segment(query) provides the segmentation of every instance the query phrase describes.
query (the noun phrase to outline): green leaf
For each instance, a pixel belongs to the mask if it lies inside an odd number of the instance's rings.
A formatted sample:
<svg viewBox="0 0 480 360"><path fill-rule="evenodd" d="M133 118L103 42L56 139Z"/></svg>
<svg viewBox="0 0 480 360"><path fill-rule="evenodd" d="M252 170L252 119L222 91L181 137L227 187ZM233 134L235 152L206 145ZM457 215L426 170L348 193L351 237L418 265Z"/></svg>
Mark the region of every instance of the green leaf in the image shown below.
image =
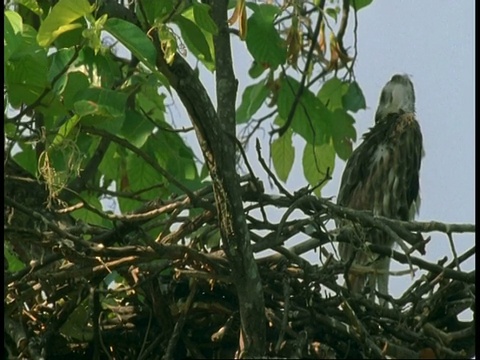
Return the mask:
<svg viewBox="0 0 480 360"><path fill-rule="evenodd" d="M18 13L8 10L4 12L4 63L6 63L10 57L17 49L21 45L22 39L22 30L23 26L22 19Z"/></svg>
<svg viewBox="0 0 480 360"><path fill-rule="evenodd" d="M298 102L293 119L290 125L293 131L301 136L309 143L318 145L327 141L330 137L328 126L329 118L331 117L331 113L313 93L309 89L304 89L302 94ZM280 81L280 87L277 100L277 106L280 118L286 121L293 106L295 99L300 87L299 82L291 77L287 76Z"/></svg>
<svg viewBox="0 0 480 360"><path fill-rule="evenodd" d="M345 110L349 110L353 112L357 112L357 111L362 109L366 109L366 102L365 98L361 89L356 81L349 84L348 90L342 98L342 103Z"/></svg>
<svg viewBox="0 0 480 360"><path fill-rule="evenodd" d="M52 9L40 26L37 37L38 44L44 47L48 47L61 34L74 29L78 28L82 26L80 23L74 23L76 20L89 14L94 10L95 6L90 4L87 0L60 0Z"/></svg>
<svg viewBox="0 0 480 360"><path fill-rule="evenodd" d="M355 121L352 116L348 114L345 110L341 109L337 109L332 116L331 127L332 138L335 151L342 160L347 160L352 152L352 144L356 139L356 131L353 125Z"/></svg>
<svg viewBox="0 0 480 360"><path fill-rule="evenodd" d="M99 53L102 48L106 48L104 44L103 46L102 31L109 15L105 14L99 18L95 20L82 32L82 36L87 40L88 46L94 50L95 54Z"/></svg>
<svg viewBox="0 0 480 360"><path fill-rule="evenodd" d="M48 57L50 64L48 72L48 81L51 82L61 73L65 71L65 68L71 60L75 53L75 49L71 48L72 49L61 49L49 55ZM66 85L68 73L65 73L58 79L54 85L54 91L58 94L60 94L65 86Z"/></svg>
<svg viewBox="0 0 480 360"><path fill-rule="evenodd" d="M12 107L17 108L23 103L30 105L42 94L47 84L47 54L45 50L37 45L35 39L36 34L34 29L24 23L20 44L10 56L9 61L5 63L5 80L9 102Z"/></svg>
<svg viewBox="0 0 480 360"><path fill-rule="evenodd" d="M137 11L137 13L144 14L147 16L148 23L152 24L156 22L159 23L163 23L164 19L171 16L171 14L174 10L174 5L177 5L171 0L157 0L153 1L148 1L141 3L145 11Z"/></svg>
<svg viewBox="0 0 480 360"><path fill-rule="evenodd" d="M335 20L336 23L340 9L338 6L334 8L327 8L325 12L326 12L326 14Z"/></svg>
<svg viewBox="0 0 480 360"><path fill-rule="evenodd" d="M85 18L80 18L75 21L75 25L80 25L74 28L69 31L61 33L54 41L56 49L66 49L70 48L73 50L81 43L83 44L84 39L88 38L90 30L86 29L87 27L87 22Z"/></svg>
<svg viewBox="0 0 480 360"><path fill-rule="evenodd" d="M55 146L60 145L64 140L64 139L68 137L71 132L75 127L81 118L77 115L74 115L63 124L60 128L57 134L52 142L52 145Z"/></svg>
<svg viewBox="0 0 480 360"><path fill-rule="evenodd" d="M99 171L104 175L106 179L117 180L119 176L119 171L120 167L121 159L119 154L117 150L119 145L115 143L111 143L108 148L104 156L102 161L99 166Z"/></svg>
<svg viewBox="0 0 480 360"><path fill-rule="evenodd" d="M214 64L212 56L210 47L204 34L198 26L192 21L183 16L178 16L175 20L181 31L183 39L188 48L193 54L195 56L204 63L206 67L210 70L214 70Z"/></svg>
<svg viewBox="0 0 480 360"><path fill-rule="evenodd" d="M292 132L293 131L289 130L283 134L283 135L272 142L270 150L271 156L275 170L278 176L282 181L286 182L288 178L290 172L293 166L295 154L295 149L292 143Z"/></svg>
<svg viewBox="0 0 480 360"><path fill-rule="evenodd" d="M126 161L126 166L123 173L125 177L121 182L119 188L120 191L129 191L134 192L147 189L155 185L163 184L165 181L161 175L141 158L137 155L129 152ZM123 213L136 209L141 203L137 201L133 201L129 199L119 198L120 207ZM145 192L141 194L145 198L152 199L158 197L161 193L162 189L156 188Z"/></svg>
<svg viewBox="0 0 480 360"><path fill-rule="evenodd" d="M166 97L165 94L158 94L158 88L150 85L143 85L141 91L136 94L135 101L138 107L142 109L150 118L154 120L156 124L165 124L165 106L164 101Z"/></svg>
<svg viewBox="0 0 480 360"><path fill-rule="evenodd" d="M99 88L89 88L77 94L74 106L76 113L81 117L89 115L97 115L108 118L123 118L125 114L125 110L127 95L121 92Z"/></svg>
<svg viewBox="0 0 480 360"><path fill-rule="evenodd" d="M254 79L260 76L266 69L266 68L256 61L254 60L252 63L250 68L248 72L250 77Z"/></svg>
<svg viewBox="0 0 480 360"><path fill-rule="evenodd" d="M20 4L24 6L37 15L41 16L43 13L43 11L36 0L16 0L16 3Z"/></svg>
<svg viewBox="0 0 480 360"><path fill-rule="evenodd" d="M120 132L120 136L126 139L136 147L140 148L144 145L148 138L152 133L154 126L151 122L143 116L137 112L132 110L127 110L126 116L124 121L123 126Z"/></svg>
<svg viewBox="0 0 480 360"><path fill-rule="evenodd" d="M124 75L122 67L119 62L112 57L110 52L105 54L105 55L101 52L93 56L93 67L98 75L100 79L100 83L101 87L106 88L116 88L121 80L124 79ZM161 86L161 83L156 82L158 86ZM154 76L150 76L156 80L158 79Z"/></svg>
<svg viewBox="0 0 480 360"><path fill-rule="evenodd" d="M369 5L374 1L372 0L352 0L351 3L350 3L353 8L358 11L359 10Z"/></svg>
<svg viewBox="0 0 480 360"><path fill-rule="evenodd" d="M75 101L76 101L79 93L89 88L90 84L89 79L86 75L79 71L76 71L68 73L65 86L63 90L63 100L65 105L69 108L73 109Z"/></svg>
<svg viewBox="0 0 480 360"><path fill-rule="evenodd" d="M56 94L52 91L46 93L46 96L42 100L41 104L34 110L43 115L44 125L46 129L50 129L54 127L58 128L62 121L71 116L70 110L65 107L61 98Z"/></svg>
<svg viewBox="0 0 480 360"><path fill-rule="evenodd" d="M8 24L10 30L8 31L10 32L14 35L20 33L22 33L23 26L23 22L21 16L16 12L9 10L5 10L4 15L5 25L4 23L5 29ZM7 31L6 30L4 35L5 37L7 32Z"/></svg>
<svg viewBox="0 0 480 360"><path fill-rule="evenodd" d="M4 122L4 134L6 137L13 138L17 136L18 135L17 133L18 129L16 123L10 122Z"/></svg>
<svg viewBox="0 0 480 360"><path fill-rule="evenodd" d="M281 64L286 63L286 44L277 31L273 23L276 15L281 11L278 6L264 4L258 5L251 3L247 3L248 7L254 11L248 20L247 25L248 29L246 39L247 48L256 61L265 67L269 67L275 69Z"/></svg>
<svg viewBox="0 0 480 360"><path fill-rule="evenodd" d="M38 163L37 162L37 158L35 150L32 146L26 145L22 145L22 150L14 155L13 158L17 164L27 171L31 174L35 176L37 172Z"/></svg>
<svg viewBox="0 0 480 360"><path fill-rule="evenodd" d="M8 264L8 271L12 272L16 272L21 270L26 267L26 264L25 264L19 259L15 253L11 248L11 246L8 242L4 240L4 256Z"/></svg>
<svg viewBox="0 0 480 360"><path fill-rule="evenodd" d="M306 144L303 155L302 163L305 177L311 186L317 186L320 182L325 181L315 192L320 197L321 188L328 182L326 181L327 173L330 177L333 172L335 163L335 151L332 145L328 143L317 146Z"/></svg>
<svg viewBox="0 0 480 360"><path fill-rule="evenodd" d="M213 20L210 15L210 7L209 5L196 2L193 2L193 13L196 24L202 29L211 34L215 35L219 32L217 26Z"/></svg>
<svg viewBox="0 0 480 360"><path fill-rule="evenodd" d="M248 122L252 117L260 108L263 104L269 93L269 89L266 87L265 80L263 80L256 84L246 87L243 94L241 103L236 113L236 118L237 124Z"/></svg>
<svg viewBox="0 0 480 360"><path fill-rule="evenodd" d="M105 24L104 29L107 31L124 45L136 57L149 68L156 66L156 51L154 46L146 34L137 26L129 22L120 19L110 18Z"/></svg>
<svg viewBox="0 0 480 360"><path fill-rule="evenodd" d="M209 172L208 167L204 162L201 168L200 175L199 175L201 180L203 180L209 176Z"/></svg>
<svg viewBox="0 0 480 360"><path fill-rule="evenodd" d="M213 72L215 69L215 57L214 50L213 37L212 33L207 31L200 27L201 32L202 32L209 49L210 56L202 56L198 58L202 63L209 71ZM181 15L183 17L195 23L196 22L193 5L187 8ZM195 44L189 45L188 41L191 39L184 39L185 43L192 53L194 52L190 48L190 46L195 46Z"/></svg>
<svg viewBox="0 0 480 360"><path fill-rule="evenodd" d="M343 108L342 100L343 96L348 90L348 84L342 81L336 77L333 78L324 83L318 94L319 98L322 102L329 110L333 111L339 108Z"/></svg>
<svg viewBox="0 0 480 360"><path fill-rule="evenodd" d="M218 228L214 228L213 230L207 233L204 239L204 243L208 249L211 249L216 248L220 246L221 238L222 240L221 234Z"/></svg>
<svg viewBox="0 0 480 360"><path fill-rule="evenodd" d="M87 224L91 225L95 225L110 228L112 222L105 219L98 214L88 209L84 208L79 209L74 211L70 214L76 221L80 220ZM96 196L84 192L80 194L82 198L87 204L96 209L100 212L103 212L103 207L100 201Z"/></svg>
<svg viewBox="0 0 480 360"><path fill-rule="evenodd" d="M192 151L185 143L181 137L176 133L170 132L166 130L170 125L165 124L163 129L157 132L154 137L149 138L146 145L149 150L149 153L153 154L160 164L179 180L183 180L194 181L198 180L197 170Z"/></svg>
<svg viewBox="0 0 480 360"><path fill-rule="evenodd" d="M121 43L155 75L165 87L169 88L169 83L165 76L156 69L156 57L157 55L155 47L146 34L137 26L129 22L119 19L111 18L106 21L104 28L107 31Z"/></svg>

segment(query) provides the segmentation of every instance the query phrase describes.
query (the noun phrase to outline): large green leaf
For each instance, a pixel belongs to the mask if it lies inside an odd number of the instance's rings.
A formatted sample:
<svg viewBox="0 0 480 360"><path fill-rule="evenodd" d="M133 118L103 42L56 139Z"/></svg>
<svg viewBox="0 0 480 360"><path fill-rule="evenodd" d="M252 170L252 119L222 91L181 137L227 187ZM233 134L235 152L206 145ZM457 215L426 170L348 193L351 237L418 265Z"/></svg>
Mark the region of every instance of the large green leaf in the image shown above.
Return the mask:
<svg viewBox="0 0 480 360"><path fill-rule="evenodd" d="M343 106L345 110L349 110L353 112L357 112L357 111L362 109L366 109L366 102L365 98L361 89L356 81L349 84L348 91L344 95L342 99Z"/></svg>
<svg viewBox="0 0 480 360"><path fill-rule="evenodd" d="M356 139L356 131L353 125L355 121L345 110L341 109L337 109L334 113L331 119L331 129L332 137L334 148L339 157L343 160L347 160L351 154L352 150L352 144Z"/></svg>
<svg viewBox="0 0 480 360"><path fill-rule="evenodd" d="M7 10L4 14L4 63L7 62L10 57L16 50L20 45L22 41L22 29L23 25L22 18L15 12Z"/></svg>
<svg viewBox="0 0 480 360"><path fill-rule="evenodd" d="M188 48L197 58L203 62L207 63L210 67L213 66L213 60L211 54L209 45L206 39L204 34L198 26L192 21L182 16L178 16L175 20L181 31L183 39Z"/></svg>
<svg viewBox="0 0 480 360"><path fill-rule="evenodd" d="M10 51L9 60L5 63L5 82L7 89L8 99L11 106L17 108L23 103L29 105L33 103L42 93L47 85L47 53L43 48L39 47L35 40L36 34L34 29L24 23L22 36L17 38L18 44L13 51Z"/></svg>
<svg viewBox="0 0 480 360"><path fill-rule="evenodd" d="M73 23L78 19L89 14L94 10L95 6L90 4L87 0L60 0L52 9L40 26L38 33L37 39L39 46L48 47L60 35L64 33L83 26L79 23Z"/></svg>
<svg viewBox="0 0 480 360"><path fill-rule="evenodd" d="M49 64L48 77L48 81L51 82L56 79L53 90L58 95L62 93L67 82L68 72L64 72L66 67L75 55L75 49L71 48L67 49L60 49L53 53L48 56ZM60 78L58 74L62 74Z"/></svg>
<svg viewBox="0 0 480 360"><path fill-rule="evenodd" d="M246 41L247 47L254 59L265 67L269 67L275 69L281 64L285 63L286 59L286 45L273 24L275 17L281 9L277 6L265 4L259 5L248 3L248 7L255 12L248 18Z"/></svg>
<svg viewBox="0 0 480 360"><path fill-rule="evenodd" d="M335 163L335 151L331 143L326 143L318 146L306 144L303 155L302 163L305 177L311 186L317 186L320 182L325 181L316 191L316 195L320 196L321 188L328 182L326 181L327 172L330 177L333 172Z"/></svg>
<svg viewBox="0 0 480 360"><path fill-rule="evenodd" d="M246 87L243 93L242 101L236 113L236 118L237 124L248 122L252 117L260 108L263 104L269 93L269 89L266 87L265 80L263 80L258 83Z"/></svg>
<svg viewBox="0 0 480 360"><path fill-rule="evenodd" d="M251 65L248 72L249 76L254 79L260 76L266 69L266 67L254 60Z"/></svg>
<svg viewBox="0 0 480 360"><path fill-rule="evenodd" d="M125 114L125 110L127 95L124 93L117 91L99 88L90 88L78 93L74 105L76 112L79 116L98 115L107 118L123 118Z"/></svg>
<svg viewBox="0 0 480 360"><path fill-rule="evenodd" d="M126 116L124 121L123 126L120 132L120 136L126 139L135 146L141 148L145 143L150 135L151 135L154 128L154 124L142 115L135 111L131 110L127 110Z"/></svg>
<svg viewBox="0 0 480 360"><path fill-rule="evenodd" d="M73 109L75 101L79 100L78 99L78 94L83 91L89 88L90 86L89 78L83 73L79 71L74 71L69 73L66 77L66 83L62 93L63 97L64 104L69 108Z"/></svg>
<svg viewBox="0 0 480 360"><path fill-rule="evenodd" d="M21 150L13 156L16 163L31 174L35 176L37 172L37 168L38 166L36 154L35 150L32 146L28 145L20 144Z"/></svg>
<svg viewBox="0 0 480 360"><path fill-rule="evenodd" d="M194 1L193 4L193 11L195 22L200 28L214 35L218 34L218 28L213 20L210 15L210 6L206 4L199 3Z"/></svg>
<svg viewBox="0 0 480 360"><path fill-rule="evenodd" d="M137 26L129 22L115 18L109 18L105 24L104 29L107 31L124 45L136 57L149 68L154 68L156 63L156 51L154 45L145 33Z"/></svg>
<svg viewBox="0 0 480 360"><path fill-rule="evenodd" d="M175 20L179 26L182 33L183 40L189 49L205 66L209 71L213 71L215 69L213 37L210 27L209 31L204 29L197 23L199 15L195 13L196 6L192 6L183 12L181 16L175 17ZM183 24L184 30L177 21L184 22L181 18L189 20L195 25L194 27L189 24ZM201 12L206 10L200 10ZM209 27L204 24L207 28Z"/></svg>
<svg viewBox="0 0 480 360"><path fill-rule="evenodd" d="M293 165L294 161L295 153L295 149L292 143L292 132L293 131L289 130L280 137L274 140L271 144L270 150L271 156L275 170L278 176L282 181L286 182Z"/></svg>
<svg viewBox="0 0 480 360"><path fill-rule="evenodd" d="M309 89L304 89L299 99L291 125L292 130L300 135L309 143L318 145L327 141L330 137L328 130L328 123L331 113L315 95ZM286 121L295 101L296 95L298 93L300 86L299 82L291 77L287 76L280 81L280 87L277 102L278 111L281 118Z"/></svg>
<svg viewBox="0 0 480 360"><path fill-rule="evenodd" d="M163 184L165 181L161 175L141 158L137 155L129 152L126 158L125 168L117 189L124 192L135 192L147 189L157 185ZM120 207L123 213L131 211L137 208L141 203L137 201L133 201L129 199L119 198ZM142 196L146 199L153 199L162 194L163 188L156 188L142 193Z"/></svg>
<svg viewBox="0 0 480 360"><path fill-rule="evenodd" d="M95 225L109 228L112 226L112 222L102 217L98 214L86 208L81 208L72 212L71 215L76 221L80 220L84 223L91 225ZM83 200L90 206L103 213L103 207L100 201L97 197L86 192L80 194Z"/></svg>
<svg viewBox="0 0 480 360"><path fill-rule="evenodd" d="M43 9L41 8L36 0L16 0L15 2L24 6L37 15L40 16L43 14Z"/></svg>
<svg viewBox="0 0 480 360"><path fill-rule="evenodd" d="M104 29L107 31L121 43L153 73L161 82L165 87L169 88L168 80L156 68L156 50L153 44L146 34L137 26L129 22L115 18L110 18L105 22Z"/></svg>
<svg viewBox="0 0 480 360"><path fill-rule="evenodd" d="M167 130L169 127L166 123L164 128L159 131L147 141L147 148L151 154L153 154L161 165L171 174L183 182L188 181L192 181L194 182L198 180L198 175L192 151L178 134Z"/></svg>
<svg viewBox="0 0 480 360"><path fill-rule="evenodd" d="M52 143L53 146L56 146L62 143L69 135L76 126L80 119L79 115L74 115L65 122L60 128Z"/></svg>
<svg viewBox="0 0 480 360"><path fill-rule="evenodd" d="M101 80L101 86L105 88L115 88L118 84L124 77L122 70L123 64L121 64L113 57L111 52L104 54L100 53L94 55L94 63L96 71ZM162 84L156 83L160 86Z"/></svg>
<svg viewBox="0 0 480 360"><path fill-rule="evenodd" d="M343 108L342 98L347 92L349 87L348 84L342 81L336 77L334 77L324 83L318 94L319 99L325 104L329 110L333 111L339 108Z"/></svg>
<svg viewBox="0 0 480 360"><path fill-rule="evenodd" d="M121 155L117 152L119 145L115 143L111 143L108 148L102 161L99 166L99 170L105 177L104 181L108 182L112 180L120 181L119 177L121 162Z"/></svg>
<svg viewBox="0 0 480 360"><path fill-rule="evenodd" d="M137 14L144 15L147 17L148 23L152 24L157 23L163 23L166 18L170 18L172 13L177 5L174 1L170 0L157 0L153 1L148 1L142 2L143 9L137 8ZM137 7L139 2L136 2Z"/></svg>
<svg viewBox="0 0 480 360"><path fill-rule="evenodd" d="M136 94L135 100L138 108L144 112L157 124L165 124L165 103L164 105L165 95L163 94L158 94L158 89L150 85L143 85L141 91Z"/></svg>

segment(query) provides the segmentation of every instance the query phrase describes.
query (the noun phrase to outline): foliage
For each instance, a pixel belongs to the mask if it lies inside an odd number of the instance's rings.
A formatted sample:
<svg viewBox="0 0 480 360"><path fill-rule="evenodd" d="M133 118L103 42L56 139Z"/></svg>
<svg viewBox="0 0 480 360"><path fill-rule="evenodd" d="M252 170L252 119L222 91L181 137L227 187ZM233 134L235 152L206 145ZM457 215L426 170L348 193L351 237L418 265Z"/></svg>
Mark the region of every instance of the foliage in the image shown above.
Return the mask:
<svg viewBox="0 0 480 360"><path fill-rule="evenodd" d="M227 238L232 235L225 231L218 179L241 186L234 173L210 164L228 145L234 130L215 120L222 112L220 102L215 109L199 77L217 75L217 88L226 83L231 91L234 82L220 76L228 66L217 40L225 30L213 14L220 1L132 1L125 7L116 1L58 0L20 0L7 2L4 13L4 46L5 216L4 257L6 261L5 290L5 356L60 358L68 356L83 358L153 358L155 352L167 358L232 356L237 351L239 327L245 326L239 282ZM356 138L354 114L367 106L352 70L356 56L343 42L349 13L366 7L371 1L332 1L273 3L239 0L230 2L229 36L238 37L252 58L248 75L253 82L243 92L235 116L241 135L238 148L247 145L260 128L270 129L270 155L277 178L286 183L293 167L297 148L294 138L304 139L302 166L305 178L317 195L332 173L337 156L346 161ZM319 350L344 356L378 355L376 347L356 341L351 351L346 348L351 336L328 322L318 304L330 301L329 309L336 312L345 292L334 284L339 264L322 272L308 272L313 268L292 255L287 264L277 259L257 260L264 286L268 317L267 342L263 351L288 357L300 348L300 356L319 357ZM243 213L242 198L232 202L241 207L240 225L248 225L255 252L271 247L284 254L283 241L299 232L301 228L261 221ZM262 208L263 186L252 174L242 179L242 197L256 210ZM416 344L407 348L416 352L426 347L441 351L451 344L451 355L470 350L458 340L444 346L430 339L427 345ZM170 105L179 98L192 120L193 128L178 125ZM291 305L301 315L291 327L285 325L288 304L281 304L285 292L298 291L301 296L292 296ZM305 216L326 219L332 215L325 206L304 210ZM454 273L444 285L467 292L471 282L457 279ZM307 320L309 310L319 316L329 333L324 335ZM185 134L194 130L204 155L194 153ZM329 300L322 298L317 290L326 283L337 294ZM255 230L271 230L268 246L262 245ZM406 340L392 333L387 338L392 341ZM351 314L339 316L346 323L352 322ZM277 203L266 196L266 204L283 207ZM386 340L375 333L376 346ZM286 196L287 208L293 204L293 196ZM319 341L323 344L315 350L311 347ZM230 205L223 207L238 216ZM233 47L234 62L246 60L237 58ZM263 298L262 290L251 292ZM445 309L439 305L434 316ZM469 307L469 297L461 297ZM225 160L234 164L233 156Z"/></svg>

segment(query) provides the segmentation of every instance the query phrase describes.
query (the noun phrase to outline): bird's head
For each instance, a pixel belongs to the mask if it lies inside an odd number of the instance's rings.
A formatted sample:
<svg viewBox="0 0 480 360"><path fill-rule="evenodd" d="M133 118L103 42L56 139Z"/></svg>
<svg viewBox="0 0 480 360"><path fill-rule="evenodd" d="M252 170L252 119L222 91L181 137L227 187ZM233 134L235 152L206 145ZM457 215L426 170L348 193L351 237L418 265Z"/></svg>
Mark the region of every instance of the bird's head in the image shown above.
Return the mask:
<svg viewBox="0 0 480 360"><path fill-rule="evenodd" d="M396 74L391 79L384 87L382 90L378 106L375 117L375 122L377 123L383 120L390 114L403 112L404 113L411 113L415 112L415 94L413 84L408 76L409 75L402 75Z"/></svg>

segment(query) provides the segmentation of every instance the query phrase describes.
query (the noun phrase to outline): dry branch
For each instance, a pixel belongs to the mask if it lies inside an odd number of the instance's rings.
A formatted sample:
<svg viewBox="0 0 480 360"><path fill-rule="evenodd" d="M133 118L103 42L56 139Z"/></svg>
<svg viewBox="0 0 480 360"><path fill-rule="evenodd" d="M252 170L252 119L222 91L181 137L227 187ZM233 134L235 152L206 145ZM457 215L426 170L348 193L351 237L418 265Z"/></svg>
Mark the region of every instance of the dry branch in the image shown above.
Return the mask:
<svg viewBox="0 0 480 360"><path fill-rule="evenodd" d="M369 213L340 207L324 199L318 199L300 191L290 196L263 194L261 186L249 185L254 179L249 176L241 178L245 209L251 209L246 218L255 251L270 249L276 253L256 260L262 280L266 313L266 355L274 357L420 357L429 352L438 357L469 358L475 355L475 322L462 320L459 315L467 310L475 313L475 271L461 271L458 266L475 254L475 247L459 254L455 260L432 263L410 251L424 232L439 231L447 234L475 231L474 225L430 222L401 222L374 216ZM211 185L192 194L194 201L187 195L178 195L167 204L153 201L141 207L135 216L125 216L130 227L122 227L122 232L97 228L88 243L76 241L73 248L61 247L47 259L38 258L26 271L5 274L7 332L8 342L19 354L35 353L37 343L50 343L62 340L60 333L42 330L70 325L75 313L85 306L91 286L95 286L101 303L110 298L118 298L118 306L103 308L98 329L102 349L109 351L111 357L147 356L155 351L168 358L199 357L233 357L237 351L240 326L239 305L229 260L222 250L211 251L198 234L205 226L216 228L216 211L211 212ZM379 246L369 245L371 251L387 255L402 263L410 263L427 273L416 280L398 300L387 296L389 308L382 307L362 295L349 293L341 278L346 267L324 247L338 241L355 241L350 232L326 231L326 223L338 216L343 216L364 229L375 227L392 232L406 242L408 254ZM9 200L6 205L31 216L43 225L35 233L40 243L48 238L47 244L62 244L63 240L82 239L93 230L87 226L59 227L54 210L50 213L29 209L14 200ZM177 230L158 243L140 230L164 215L170 215L169 223L177 225ZM303 212L304 218L291 219L286 214L278 224L255 216L252 210L273 205L287 214L293 207ZM86 349L95 345L86 326L80 337L70 340L70 348L48 347L49 353L66 354L74 347ZM327 259L321 264L312 264L299 255L317 246ZM205 205L200 216L177 216L173 210L179 204L186 210ZM285 247L285 241L306 232L313 236L290 248ZM114 271L120 276L117 287L105 287L103 278ZM24 323L28 332L18 332L20 325ZM136 294L143 294L141 302Z"/></svg>

